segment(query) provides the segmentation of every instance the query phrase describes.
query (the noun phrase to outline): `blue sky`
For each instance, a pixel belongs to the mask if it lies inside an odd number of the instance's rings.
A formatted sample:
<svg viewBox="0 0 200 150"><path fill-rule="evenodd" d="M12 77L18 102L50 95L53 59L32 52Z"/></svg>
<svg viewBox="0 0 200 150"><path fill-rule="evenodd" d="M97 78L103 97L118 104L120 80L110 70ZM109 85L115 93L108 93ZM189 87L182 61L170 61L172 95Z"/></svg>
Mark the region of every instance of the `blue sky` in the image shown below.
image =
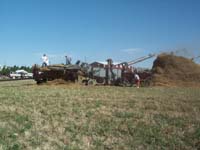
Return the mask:
<svg viewBox="0 0 200 150"><path fill-rule="evenodd" d="M29 66L35 63L41 64L41 54L46 53L50 58L50 63L60 63L64 62L64 55L70 55L75 62L77 59L86 60L89 62L96 61L103 61L108 58L112 58L117 62L130 60L153 53L159 53L163 51L175 50L185 48L189 51L188 56L200 55L200 0L0 0L0 65L24 65ZM136 65L142 67L151 67L153 60L152 59Z"/></svg>

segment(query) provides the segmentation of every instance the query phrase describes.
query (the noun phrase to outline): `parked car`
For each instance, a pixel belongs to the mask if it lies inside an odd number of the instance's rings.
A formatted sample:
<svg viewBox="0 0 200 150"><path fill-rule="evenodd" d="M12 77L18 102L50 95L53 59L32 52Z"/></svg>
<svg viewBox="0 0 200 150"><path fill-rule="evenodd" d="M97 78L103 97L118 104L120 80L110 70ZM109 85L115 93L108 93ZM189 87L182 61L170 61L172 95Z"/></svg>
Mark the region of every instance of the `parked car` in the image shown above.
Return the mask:
<svg viewBox="0 0 200 150"><path fill-rule="evenodd" d="M33 73L28 73L27 71L23 70L18 70L14 72L11 72L9 76L9 77L13 79L20 79L29 78L33 78Z"/></svg>

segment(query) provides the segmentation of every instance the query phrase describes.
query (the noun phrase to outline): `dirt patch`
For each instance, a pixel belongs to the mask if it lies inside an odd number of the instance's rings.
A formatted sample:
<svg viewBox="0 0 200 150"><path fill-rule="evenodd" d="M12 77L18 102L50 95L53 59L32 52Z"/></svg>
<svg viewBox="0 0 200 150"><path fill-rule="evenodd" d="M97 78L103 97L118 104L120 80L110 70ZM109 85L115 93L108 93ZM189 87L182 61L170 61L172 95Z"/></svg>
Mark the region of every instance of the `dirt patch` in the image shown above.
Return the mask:
<svg viewBox="0 0 200 150"><path fill-rule="evenodd" d="M58 87L67 88L79 88L83 86L83 85L80 84L76 82L66 81L63 79L56 79L51 81L45 82L39 85L46 86L53 86L57 87L58 85Z"/></svg>
<svg viewBox="0 0 200 150"><path fill-rule="evenodd" d="M74 84L71 82L69 82L62 79L54 79L56 80L49 81L46 83L45 84L50 85L54 85L67 84L65 85Z"/></svg>
<svg viewBox="0 0 200 150"><path fill-rule="evenodd" d="M164 86L196 86L200 87L200 66L192 61L192 60L179 56L177 56L170 54L160 54L154 62L152 70L153 76L152 81L153 85Z"/></svg>

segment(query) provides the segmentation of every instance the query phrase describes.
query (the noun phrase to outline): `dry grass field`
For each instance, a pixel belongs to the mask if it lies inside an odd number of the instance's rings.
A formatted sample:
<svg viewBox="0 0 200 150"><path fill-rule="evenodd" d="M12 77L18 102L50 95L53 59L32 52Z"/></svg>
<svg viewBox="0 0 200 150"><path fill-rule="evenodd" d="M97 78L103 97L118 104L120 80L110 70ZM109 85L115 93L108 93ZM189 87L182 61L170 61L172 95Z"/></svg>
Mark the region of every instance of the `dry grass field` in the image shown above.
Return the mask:
<svg viewBox="0 0 200 150"><path fill-rule="evenodd" d="M27 150L31 149L42 150L105 150L112 150L152 149L200 149L200 88L164 88L160 87L144 88L137 89L133 87L132 88L101 86L89 87L74 85L36 85L34 81L17 81L13 82L0 82L0 149L11 150Z"/></svg>

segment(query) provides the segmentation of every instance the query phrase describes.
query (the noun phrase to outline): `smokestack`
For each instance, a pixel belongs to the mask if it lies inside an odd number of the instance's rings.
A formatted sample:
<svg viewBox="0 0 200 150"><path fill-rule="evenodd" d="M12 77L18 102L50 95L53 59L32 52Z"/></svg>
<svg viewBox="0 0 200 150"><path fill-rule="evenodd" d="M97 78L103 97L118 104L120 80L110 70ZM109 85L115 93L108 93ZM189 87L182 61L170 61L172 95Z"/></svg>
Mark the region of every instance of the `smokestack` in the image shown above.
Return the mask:
<svg viewBox="0 0 200 150"><path fill-rule="evenodd" d="M71 58L67 56L65 56L66 60L66 65L72 64L71 63Z"/></svg>

